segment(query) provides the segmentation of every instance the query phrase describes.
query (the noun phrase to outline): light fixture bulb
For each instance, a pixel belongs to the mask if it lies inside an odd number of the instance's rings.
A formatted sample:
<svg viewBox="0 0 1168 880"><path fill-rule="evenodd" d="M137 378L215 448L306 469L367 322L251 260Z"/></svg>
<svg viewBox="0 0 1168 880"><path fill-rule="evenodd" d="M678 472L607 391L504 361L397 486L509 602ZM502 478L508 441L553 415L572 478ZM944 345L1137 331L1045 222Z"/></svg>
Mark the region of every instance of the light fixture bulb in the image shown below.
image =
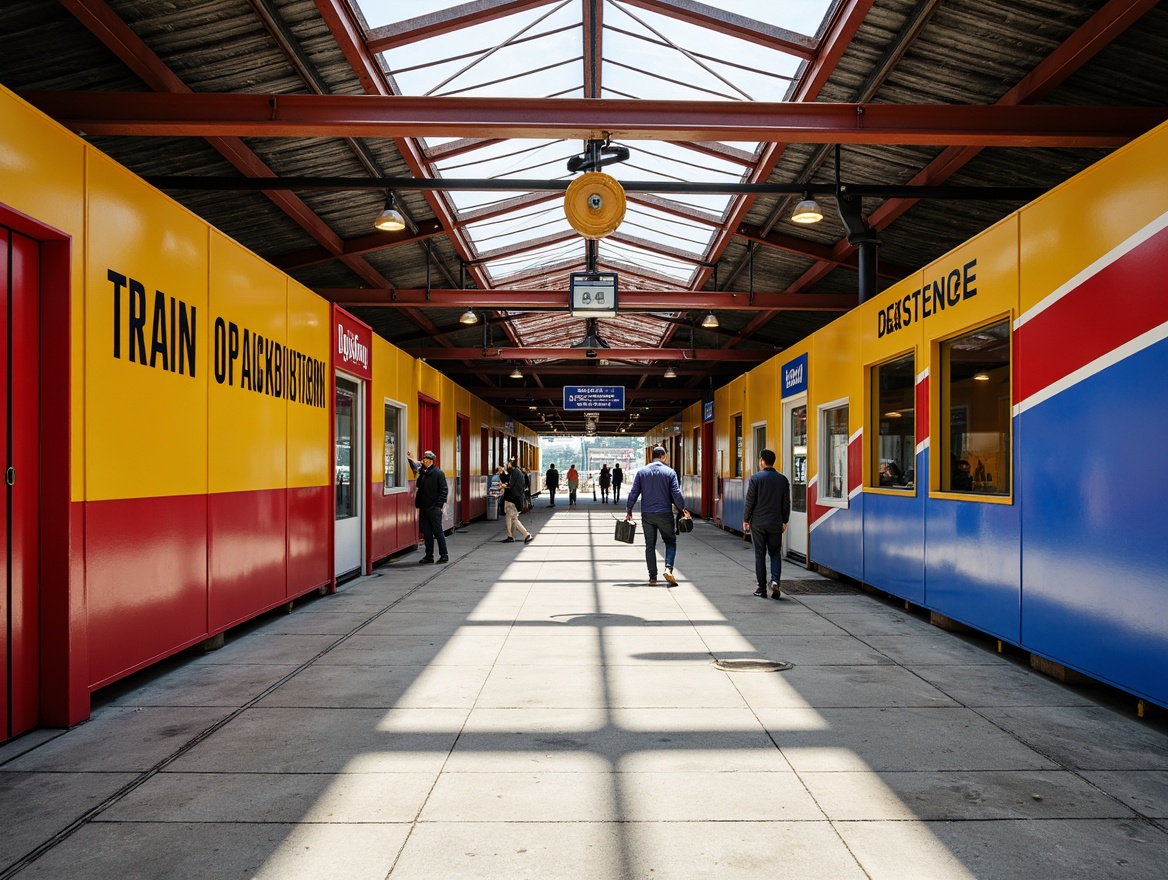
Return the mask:
<svg viewBox="0 0 1168 880"><path fill-rule="evenodd" d="M980 371L971 378L976 381L989 381L990 377L985 371Z"/></svg>
<svg viewBox="0 0 1168 880"><path fill-rule="evenodd" d="M701 326L705 328L715 328L719 327L719 320L713 312L708 312L707 314L701 323Z"/></svg>
<svg viewBox="0 0 1168 880"><path fill-rule="evenodd" d="M676 378L677 375L671 364L666 370L664 374L664 378Z"/></svg>
<svg viewBox="0 0 1168 880"><path fill-rule="evenodd" d="M460 317L460 323L469 325L471 324L475 324L479 321L477 314L472 309L468 308Z"/></svg>
<svg viewBox="0 0 1168 880"><path fill-rule="evenodd" d="M406 225L403 215L396 207L394 194L390 191L387 195L384 209L375 221L374 227L381 231L392 232L404 230Z"/></svg>
<svg viewBox="0 0 1168 880"><path fill-rule="evenodd" d="M791 218L792 222L807 225L817 223L823 219L823 215L819 205L813 198L805 197L802 201L797 204L792 214Z"/></svg>
<svg viewBox="0 0 1168 880"><path fill-rule="evenodd" d="M519 379L523 378L523 374L520 367L516 365L510 374L510 378Z"/></svg>

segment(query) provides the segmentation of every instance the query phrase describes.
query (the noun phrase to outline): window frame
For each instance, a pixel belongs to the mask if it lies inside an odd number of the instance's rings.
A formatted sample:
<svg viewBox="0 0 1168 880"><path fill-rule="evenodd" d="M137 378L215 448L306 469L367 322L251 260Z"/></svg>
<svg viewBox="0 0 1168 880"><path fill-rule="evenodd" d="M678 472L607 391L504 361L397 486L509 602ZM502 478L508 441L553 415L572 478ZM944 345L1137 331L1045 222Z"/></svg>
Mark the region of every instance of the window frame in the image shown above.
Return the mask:
<svg viewBox="0 0 1168 880"><path fill-rule="evenodd" d="M848 509L850 505L849 488L847 484L848 476L847 450L850 446L851 437L850 426L850 397L845 397L817 405L816 414L817 440L816 444L817 456L817 481L816 504L820 506ZM830 460L829 437L827 426L827 415L840 409L847 410L847 428L845 448L845 459L843 497L839 498L824 495L823 489L828 475L826 470L827 464Z"/></svg>
<svg viewBox="0 0 1168 880"><path fill-rule="evenodd" d="M930 497L946 500L970 501L983 503L1012 505L1015 474L1016 441L1013 435L1014 421L1014 352L1013 348L1014 322L1012 312L1003 312L935 340L932 347L933 362L937 367L930 394L932 415L930 429ZM953 409L962 408L968 413L968 403L953 404L950 389L950 360L946 353L953 342L998 325L1004 325L1006 330L1007 376L1006 430L1007 446L1006 454L1009 460L1009 483L1005 492L987 493L970 490L943 489L943 468L948 460L948 453L951 443L948 416Z"/></svg>
<svg viewBox="0 0 1168 880"><path fill-rule="evenodd" d="M921 475L916 473L918 415L915 411L917 386L919 377L917 349L913 347L899 352L867 367L868 409L868 423L874 428L866 433L866 448L863 491L900 497L915 497L921 484ZM910 458L914 472L913 486L882 486L879 482L879 463L881 459L881 440L884 435L880 427L885 421L880 398L879 372L881 368L906 359L910 360L912 383L911 399L914 411Z"/></svg>
<svg viewBox="0 0 1168 880"><path fill-rule="evenodd" d="M382 470L383 497L409 491L409 478L405 461L405 449L402 443L403 432L408 432L408 408L407 404L384 396L383 401L381 438L382 448L381 464ZM397 445L396 479L404 484L391 487L385 486L385 437L386 431L385 410L391 407L397 411L398 418L396 446Z"/></svg>

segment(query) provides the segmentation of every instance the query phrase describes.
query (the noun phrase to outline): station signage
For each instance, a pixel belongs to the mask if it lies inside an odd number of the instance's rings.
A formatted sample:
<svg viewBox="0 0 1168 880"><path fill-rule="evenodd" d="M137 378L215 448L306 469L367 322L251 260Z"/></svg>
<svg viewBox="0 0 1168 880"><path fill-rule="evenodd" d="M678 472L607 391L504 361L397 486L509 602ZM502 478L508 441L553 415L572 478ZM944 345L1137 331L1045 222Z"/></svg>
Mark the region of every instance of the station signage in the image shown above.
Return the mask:
<svg viewBox="0 0 1168 880"><path fill-rule="evenodd" d="M782 385L782 396L786 397L807 391L807 367L808 357L806 353L799 357L782 365L781 371Z"/></svg>
<svg viewBox="0 0 1168 880"><path fill-rule="evenodd" d="M338 307L334 306L333 313L333 322L335 330L334 345L334 365L336 369L364 379L372 379L371 359L372 329Z"/></svg>
<svg viewBox="0 0 1168 880"><path fill-rule="evenodd" d="M563 390L563 410L568 411L623 411L625 407L625 386L596 386L565 386Z"/></svg>
<svg viewBox="0 0 1168 880"><path fill-rule="evenodd" d="M703 422L708 422L713 420L714 416L714 400L707 400L703 402Z"/></svg>

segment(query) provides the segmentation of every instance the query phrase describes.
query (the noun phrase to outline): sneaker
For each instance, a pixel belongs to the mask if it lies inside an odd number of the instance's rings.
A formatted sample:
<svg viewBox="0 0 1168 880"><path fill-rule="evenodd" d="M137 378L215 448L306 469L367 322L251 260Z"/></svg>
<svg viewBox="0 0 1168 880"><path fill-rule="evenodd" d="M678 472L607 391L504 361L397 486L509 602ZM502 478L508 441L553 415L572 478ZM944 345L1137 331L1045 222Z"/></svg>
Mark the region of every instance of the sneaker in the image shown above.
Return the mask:
<svg viewBox="0 0 1168 880"><path fill-rule="evenodd" d="M650 586L657 586L658 582L656 578L654 577L653 577L649 579L648 584Z"/></svg>
<svg viewBox="0 0 1168 880"><path fill-rule="evenodd" d="M525 544L529 543L533 540L534 536L532 534L528 534L524 539Z"/></svg>
<svg viewBox="0 0 1168 880"><path fill-rule="evenodd" d="M441 564L448 563L449 561L449 555L443 555L438 558L437 562Z"/></svg>
<svg viewBox="0 0 1168 880"><path fill-rule="evenodd" d="M514 537L510 536L506 538L501 540L500 542L503 543L511 543L515 541Z"/></svg>
<svg viewBox="0 0 1168 880"><path fill-rule="evenodd" d="M673 586L677 585L677 580L673 573L671 568L667 568L664 572L664 578L668 583L669 585Z"/></svg>
<svg viewBox="0 0 1168 880"><path fill-rule="evenodd" d="M766 586L759 586L753 593L754 596L758 597L767 598L767 590Z"/></svg>
<svg viewBox="0 0 1168 880"><path fill-rule="evenodd" d="M435 561L434 557L428 556L429 557L424 557L419 560L419 564L433 564Z"/></svg>
<svg viewBox="0 0 1168 880"><path fill-rule="evenodd" d="M775 581L771 581L770 587L772 592L771 598L777 600L782 598L779 583Z"/></svg>

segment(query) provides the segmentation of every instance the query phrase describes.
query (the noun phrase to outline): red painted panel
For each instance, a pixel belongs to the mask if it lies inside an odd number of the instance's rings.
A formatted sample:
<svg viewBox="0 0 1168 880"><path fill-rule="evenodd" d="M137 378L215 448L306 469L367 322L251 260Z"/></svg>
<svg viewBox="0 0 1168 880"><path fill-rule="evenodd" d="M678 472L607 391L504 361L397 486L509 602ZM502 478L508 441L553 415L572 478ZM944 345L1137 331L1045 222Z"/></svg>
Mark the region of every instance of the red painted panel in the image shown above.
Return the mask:
<svg viewBox="0 0 1168 880"><path fill-rule="evenodd" d="M85 520L85 555L90 657L89 672L91 689L107 684L207 637L207 495L87 502Z"/></svg>
<svg viewBox="0 0 1168 880"><path fill-rule="evenodd" d="M929 409L929 397L930 379L928 375L916 383L915 396L916 401L915 422L915 441L918 445L929 439L930 428ZM917 479L918 485L921 480Z"/></svg>
<svg viewBox="0 0 1168 880"><path fill-rule="evenodd" d="M818 505L817 498L818 481L814 480L809 483L807 487L807 509L809 525L814 523L825 514L829 508Z"/></svg>
<svg viewBox="0 0 1168 880"><path fill-rule="evenodd" d="M10 268L9 259L9 231L0 227L0 439L8 436L8 305ZM8 715L9 695L8 691L10 646L8 638L10 609L8 601L7 574L0 586L0 739L6 738L11 734ZM0 571L7 573L9 548L7 539L8 529L7 503L1 503L0 508L0 535L4 536L0 541ZM0 464L7 470L7 449Z"/></svg>
<svg viewBox="0 0 1168 880"><path fill-rule="evenodd" d="M850 498L852 492L861 487L863 480L863 464L862 433L857 433L849 443L848 450L848 494Z"/></svg>
<svg viewBox="0 0 1168 880"><path fill-rule="evenodd" d="M40 243L18 233L10 234L11 249L9 355L11 370L9 378L11 414L9 463L16 477L8 495L11 507L9 561L10 589L10 659L11 705L10 730L13 735L35 727L39 719L39 530L39 427ZM66 348L57 355L67 356Z"/></svg>
<svg viewBox="0 0 1168 880"><path fill-rule="evenodd" d="M326 537L333 527L333 497L331 485L320 487L296 488L287 490L287 538L288 556L286 598L294 598L332 581L330 548Z"/></svg>
<svg viewBox="0 0 1168 880"><path fill-rule="evenodd" d="M208 499L209 547L208 632L216 633L286 601L287 580L286 561L288 503L286 489L212 494Z"/></svg>
<svg viewBox="0 0 1168 880"><path fill-rule="evenodd" d="M1165 228L1100 270L1052 305L1020 326L1014 340L1017 367L1016 400L1023 401L1053 383L1146 332L1168 321L1168 297L1148 295L1162 285L1163 268L1168 262L1168 228ZM1076 340L1073 345L1066 344L1068 339Z"/></svg>

